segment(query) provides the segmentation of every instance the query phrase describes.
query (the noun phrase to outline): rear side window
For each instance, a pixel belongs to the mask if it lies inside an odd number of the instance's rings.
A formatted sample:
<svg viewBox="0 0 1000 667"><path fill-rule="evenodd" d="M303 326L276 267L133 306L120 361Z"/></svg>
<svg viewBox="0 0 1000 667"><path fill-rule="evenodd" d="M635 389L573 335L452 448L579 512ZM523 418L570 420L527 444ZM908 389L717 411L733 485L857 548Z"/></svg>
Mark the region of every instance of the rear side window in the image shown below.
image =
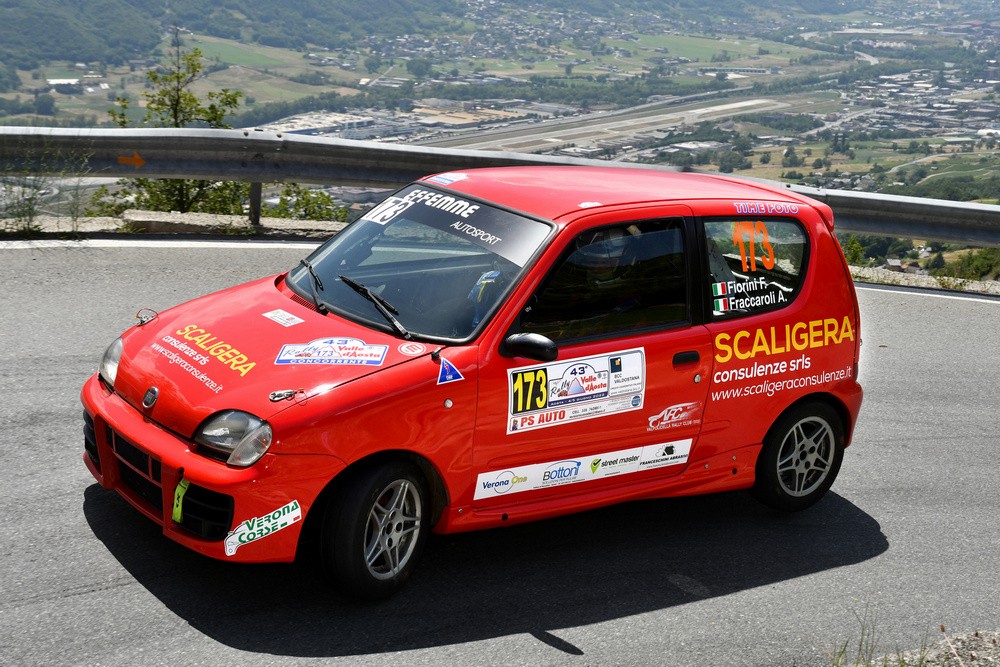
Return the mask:
<svg viewBox="0 0 1000 667"><path fill-rule="evenodd" d="M793 300L803 280L808 253L808 238L800 223L794 219L718 219L705 221L710 288L711 310L715 319L724 319L762 312L782 307Z"/></svg>

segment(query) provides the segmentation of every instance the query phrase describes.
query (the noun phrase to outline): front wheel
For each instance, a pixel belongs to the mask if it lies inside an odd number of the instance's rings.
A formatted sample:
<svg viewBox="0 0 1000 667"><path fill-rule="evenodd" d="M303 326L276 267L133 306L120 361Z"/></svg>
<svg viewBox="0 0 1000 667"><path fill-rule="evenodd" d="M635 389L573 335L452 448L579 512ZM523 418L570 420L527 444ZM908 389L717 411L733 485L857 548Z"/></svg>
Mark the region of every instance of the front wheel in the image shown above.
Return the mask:
<svg viewBox="0 0 1000 667"><path fill-rule="evenodd" d="M829 490L840 469L845 441L845 429L841 418L833 408L823 403L812 403L799 406L781 416L768 433L756 465L756 479L751 493L761 502L774 508L786 511L798 511L813 505Z"/></svg>
<svg viewBox="0 0 1000 667"><path fill-rule="evenodd" d="M428 494L426 482L417 467L405 461L395 461L362 470L352 476L332 499L325 518L321 547L321 558L326 574L337 588L352 596L371 599L387 597L397 590L410 576L422 551L429 530Z"/></svg>

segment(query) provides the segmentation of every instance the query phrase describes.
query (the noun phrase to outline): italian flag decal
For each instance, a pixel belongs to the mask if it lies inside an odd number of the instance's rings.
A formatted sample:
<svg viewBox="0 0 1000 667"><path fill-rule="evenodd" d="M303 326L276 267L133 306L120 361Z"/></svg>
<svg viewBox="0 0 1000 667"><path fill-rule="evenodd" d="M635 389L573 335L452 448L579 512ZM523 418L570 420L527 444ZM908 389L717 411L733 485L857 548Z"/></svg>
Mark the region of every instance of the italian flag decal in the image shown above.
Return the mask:
<svg viewBox="0 0 1000 667"><path fill-rule="evenodd" d="M712 283L713 296L715 297L713 309L715 313L721 313L729 310L729 299L724 297L730 293L725 282Z"/></svg>

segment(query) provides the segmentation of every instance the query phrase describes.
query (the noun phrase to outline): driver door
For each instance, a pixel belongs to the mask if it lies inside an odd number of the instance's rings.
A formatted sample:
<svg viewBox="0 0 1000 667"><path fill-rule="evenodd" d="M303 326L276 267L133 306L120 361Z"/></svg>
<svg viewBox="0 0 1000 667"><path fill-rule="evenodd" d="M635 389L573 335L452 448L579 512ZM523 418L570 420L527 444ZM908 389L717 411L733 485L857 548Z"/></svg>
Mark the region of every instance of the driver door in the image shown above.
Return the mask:
<svg viewBox="0 0 1000 667"><path fill-rule="evenodd" d="M700 430L711 365L711 347L707 329L690 324L690 301L695 288L689 276L689 235L682 217L670 217L590 228L572 240L519 314L511 332L544 334L558 345L558 359L547 362L502 355L499 350L484 350L481 362L480 397L474 448L474 467L477 474L473 505L485 508L599 492L613 485L626 485L675 475L684 469Z"/></svg>

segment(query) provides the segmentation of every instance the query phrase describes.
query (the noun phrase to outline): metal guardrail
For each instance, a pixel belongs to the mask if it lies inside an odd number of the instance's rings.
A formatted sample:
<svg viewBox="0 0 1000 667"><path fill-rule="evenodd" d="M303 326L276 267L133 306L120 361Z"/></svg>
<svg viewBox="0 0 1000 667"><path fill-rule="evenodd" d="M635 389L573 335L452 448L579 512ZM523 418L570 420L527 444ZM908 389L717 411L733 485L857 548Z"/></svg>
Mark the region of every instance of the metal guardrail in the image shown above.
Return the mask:
<svg viewBox="0 0 1000 667"><path fill-rule="evenodd" d="M0 127L0 170L9 174L47 174L113 177L188 178L211 180L235 180L257 183L292 182L393 188L431 173L492 166L571 164L608 166L606 161L494 151L447 149L327 138L252 130L166 129L84 129ZM822 201L832 207L839 231L1000 247L1000 206L807 187L769 182ZM615 162L615 167L675 169Z"/></svg>

